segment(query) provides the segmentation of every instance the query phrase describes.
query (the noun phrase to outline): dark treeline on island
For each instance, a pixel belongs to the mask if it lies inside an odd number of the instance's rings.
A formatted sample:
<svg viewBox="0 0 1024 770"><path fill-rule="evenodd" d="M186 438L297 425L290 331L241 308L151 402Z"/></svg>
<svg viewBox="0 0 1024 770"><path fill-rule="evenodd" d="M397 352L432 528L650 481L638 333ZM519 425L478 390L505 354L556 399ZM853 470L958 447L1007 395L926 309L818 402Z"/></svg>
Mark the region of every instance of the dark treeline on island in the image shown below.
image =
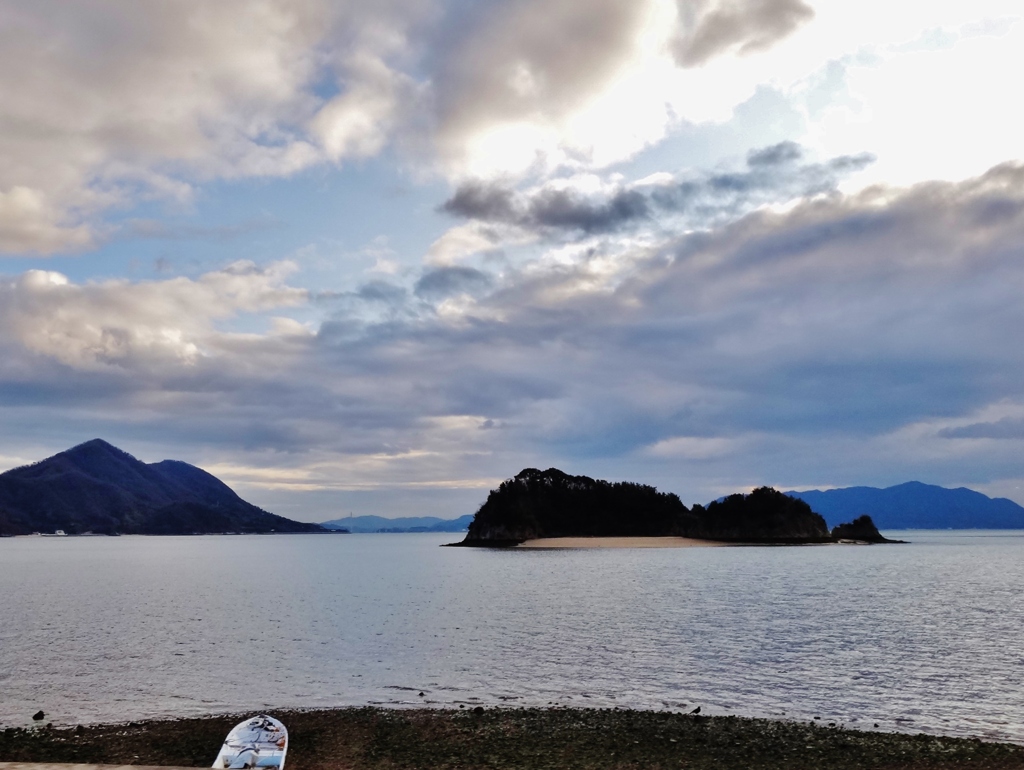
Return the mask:
<svg viewBox="0 0 1024 770"><path fill-rule="evenodd" d="M867 516L829 531L824 519L803 501L764 486L748 494L735 494L703 506L686 507L676 494L660 492L653 487L629 482L610 482L582 476L572 476L554 468L543 471L530 468L491 491L473 519L462 545L496 546L511 545L538 538L595 537L675 536L738 543L824 543L850 539L865 542L886 542Z"/></svg>
<svg viewBox="0 0 1024 770"><path fill-rule="evenodd" d="M149 465L97 438L34 464L0 473L0 535L21 535L36 532L51 533L61 529L68 534L177 534L325 532L319 525L293 521L263 510L247 502L216 477L190 464L169 459Z"/></svg>
<svg viewBox="0 0 1024 770"><path fill-rule="evenodd" d="M583 476L570 476L556 469L544 471L525 469L514 478L503 482L497 490L492 490L470 524L466 540L513 543L544 537L589 536L650 536L678 534L678 522L688 511L676 495L659 492L653 487L627 482L612 483Z"/></svg>

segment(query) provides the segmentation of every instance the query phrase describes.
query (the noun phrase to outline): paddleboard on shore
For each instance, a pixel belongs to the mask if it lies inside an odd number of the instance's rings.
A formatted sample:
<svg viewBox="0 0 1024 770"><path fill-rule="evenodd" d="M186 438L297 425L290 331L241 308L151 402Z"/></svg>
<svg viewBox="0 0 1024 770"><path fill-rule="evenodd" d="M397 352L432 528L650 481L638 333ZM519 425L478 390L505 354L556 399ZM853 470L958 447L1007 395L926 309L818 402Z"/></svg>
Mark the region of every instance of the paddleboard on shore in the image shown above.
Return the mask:
<svg viewBox="0 0 1024 770"><path fill-rule="evenodd" d="M288 737L286 728L281 722L267 715L259 715L235 726L229 733L212 767L224 769L272 768L283 770L287 749Z"/></svg>

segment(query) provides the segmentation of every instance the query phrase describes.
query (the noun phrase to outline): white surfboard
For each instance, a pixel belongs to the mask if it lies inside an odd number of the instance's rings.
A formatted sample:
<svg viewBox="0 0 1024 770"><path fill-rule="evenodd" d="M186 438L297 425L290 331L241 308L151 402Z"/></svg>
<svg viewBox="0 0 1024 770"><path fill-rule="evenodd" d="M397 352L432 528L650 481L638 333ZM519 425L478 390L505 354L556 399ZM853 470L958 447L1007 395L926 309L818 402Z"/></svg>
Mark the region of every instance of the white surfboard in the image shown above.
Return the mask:
<svg viewBox="0 0 1024 770"><path fill-rule="evenodd" d="M232 768L244 769L251 768L273 768L277 770L283 770L288 744L287 730L281 722L267 715L259 715L235 726L229 733L212 767L221 769Z"/></svg>

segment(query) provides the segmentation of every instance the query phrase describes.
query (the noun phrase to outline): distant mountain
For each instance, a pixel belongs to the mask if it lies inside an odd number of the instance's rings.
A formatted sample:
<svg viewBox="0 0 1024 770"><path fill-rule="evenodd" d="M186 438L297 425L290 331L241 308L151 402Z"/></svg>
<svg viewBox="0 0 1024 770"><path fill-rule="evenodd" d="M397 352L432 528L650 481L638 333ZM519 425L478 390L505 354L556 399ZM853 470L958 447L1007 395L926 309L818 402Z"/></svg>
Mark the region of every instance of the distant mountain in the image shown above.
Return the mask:
<svg viewBox="0 0 1024 770"><path fill-rule="evenodd" d="M1024 529L1024 508L1009 499L988 497L978 492L965 488L950 489L913 481L887 488L855 487L827 490L792 491L785 493L806 502L833 526L843 521L849 521L863 514L869 514L879 529Z"/></svg>
<svg viewBox="0 0 1024 770"><path fill-rule="evenodd" d="M60 529L70 534L82 533L167 534L217 533L322 532L320 525L291 521L247 503L216 477L194 466L173 459L147 465L103 440L95 439L41 461L0 474L0 535L50 533Z"/></svg>
<svg viewBox="0 0 1024 770"><path fill-rule="evenodd" d="M320 523L323 528L334 530L344 529L354 533L366 533L387 532L391 533L410 532L461 532L466 530L473 519L473 515L466 515L453 520L448 520L435 517L408 517L391 519L372 515L365 515L338 519Z"/></svg>

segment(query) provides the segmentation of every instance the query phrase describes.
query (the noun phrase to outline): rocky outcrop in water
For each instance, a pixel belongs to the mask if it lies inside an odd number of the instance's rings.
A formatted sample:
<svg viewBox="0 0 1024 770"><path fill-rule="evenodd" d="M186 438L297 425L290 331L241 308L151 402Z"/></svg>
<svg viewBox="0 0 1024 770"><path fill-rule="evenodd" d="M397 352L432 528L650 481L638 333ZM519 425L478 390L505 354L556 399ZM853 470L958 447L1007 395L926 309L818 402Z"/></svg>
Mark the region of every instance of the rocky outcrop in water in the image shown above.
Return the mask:
<svg viewBox="0 0 1024 770"><path fill-rule="evenodd" d="M880 543L901 542L887 539L880 534L870 515L862 515L848 523L838 525L831 530L832 538L838 541L846 540L869 543Z"/></svg>

